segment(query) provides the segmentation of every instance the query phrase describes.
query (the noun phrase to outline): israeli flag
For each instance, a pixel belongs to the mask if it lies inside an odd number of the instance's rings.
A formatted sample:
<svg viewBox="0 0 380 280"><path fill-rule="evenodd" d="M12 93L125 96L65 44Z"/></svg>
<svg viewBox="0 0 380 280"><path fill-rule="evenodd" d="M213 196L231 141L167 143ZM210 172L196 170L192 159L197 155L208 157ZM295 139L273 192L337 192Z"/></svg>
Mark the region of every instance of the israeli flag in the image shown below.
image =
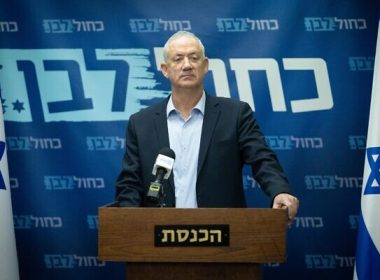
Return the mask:
<svg viewBox="0 0 380 280"><path fill-rule="evenodd" d="M8 169L4 126L3 113L0 105L0 279L5 280L15 280L19 279L18 262L17 257L15 237L13 219L10 188Z"/></svg>
<svg viewBox="0 0 380 280"><path fill-rule="evenodd" d="M354 274L354 279L365 280L380 280L380 21L378 33L374 73L372 91L372 95L367 140L367 145L363 178L363 182L361 202L361 213L358 232L356 258L356 262Z"/></svg>

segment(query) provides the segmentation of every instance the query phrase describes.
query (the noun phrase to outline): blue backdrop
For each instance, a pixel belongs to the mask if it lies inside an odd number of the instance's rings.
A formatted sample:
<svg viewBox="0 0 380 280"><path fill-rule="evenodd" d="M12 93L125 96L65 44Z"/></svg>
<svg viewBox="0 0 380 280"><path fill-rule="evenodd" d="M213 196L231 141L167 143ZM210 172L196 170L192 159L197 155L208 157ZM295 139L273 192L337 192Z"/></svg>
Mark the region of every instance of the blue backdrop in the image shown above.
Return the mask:
<svg viewBox="0 0 380 280"><path fill-rule="evenodd" d="M380 4L375 1L308 1L296 0L280 1L218 0L181 2L177 1L84 0L48 1L14 1L0 0L0 86L6 133L15 226L21 279L124 279L124 264L97 261L97 208L114 200L114 183L121 166L126 126L129 115L169 95L169 85L158 69L163 45L171 34L179 30L190 30L203 39L210 62L210 71L206 78L206 88L209 94L244 100L253 108L270 145L276 152L287 173L294 192L300 199L299 215L288 230L288 261L284 264L267 264L264 268L264 279L284 277L291 279L352 279L366 137ZM267 207L270 201L263 195L247 169L243 178L248 202L251 207Z"/></svg>

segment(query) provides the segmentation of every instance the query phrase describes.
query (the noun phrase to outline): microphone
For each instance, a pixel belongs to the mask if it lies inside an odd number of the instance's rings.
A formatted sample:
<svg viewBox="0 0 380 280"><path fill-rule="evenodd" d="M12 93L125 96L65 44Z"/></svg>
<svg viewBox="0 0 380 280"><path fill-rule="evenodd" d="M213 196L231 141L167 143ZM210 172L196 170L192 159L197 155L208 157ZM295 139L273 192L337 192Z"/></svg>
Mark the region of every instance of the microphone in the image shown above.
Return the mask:
<svg viewBox="0 0 380 280"><path fill-rule="evenodd" d="M148 207L163 207L164 189L162 184L164 179L168 179L171 173L174 163L175 158L175 154L173 150L166 147L161 149L158 153L155 163L153 167L152 174L156 176L155 181L150 184L144 203Z"/></svg>

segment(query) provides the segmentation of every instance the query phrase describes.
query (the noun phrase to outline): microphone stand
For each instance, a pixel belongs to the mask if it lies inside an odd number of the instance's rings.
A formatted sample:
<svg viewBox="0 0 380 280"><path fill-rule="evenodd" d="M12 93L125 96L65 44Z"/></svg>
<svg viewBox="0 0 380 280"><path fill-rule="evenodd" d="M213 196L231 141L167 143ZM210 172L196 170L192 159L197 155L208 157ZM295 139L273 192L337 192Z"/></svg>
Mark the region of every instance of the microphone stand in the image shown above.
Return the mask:
<svg viewBox="0 0 380 280"><path fill-rule="evenodd" d="M167 171L163 168L159 168L157 171L157 176L155 181L150 184L149 188L144 200L144 206L147 207L157 207L162 208L167 206L164 202L165 195L164 192L163 179L166 172Z"/></svg>

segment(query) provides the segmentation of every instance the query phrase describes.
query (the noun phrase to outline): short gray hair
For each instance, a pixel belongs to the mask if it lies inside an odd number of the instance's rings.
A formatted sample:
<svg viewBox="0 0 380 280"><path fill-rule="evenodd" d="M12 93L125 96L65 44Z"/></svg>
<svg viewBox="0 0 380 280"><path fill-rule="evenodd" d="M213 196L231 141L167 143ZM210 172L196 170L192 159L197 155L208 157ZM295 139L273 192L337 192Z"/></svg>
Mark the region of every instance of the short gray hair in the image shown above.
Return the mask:
<svg viewBox="0 0 380 280"><path fill-rule="evenodd" d="M201 49L201 53L203 58L205 57L205 49L203 44L199 38L194 34L190 32L186 31L179 31L175 33L174 33L167 41L164 46L163 51L163 57L165 62L167 62L168 56L168 50L170 43L174 40L182 37L191 38L195 39L199 44Z"/></svg>

